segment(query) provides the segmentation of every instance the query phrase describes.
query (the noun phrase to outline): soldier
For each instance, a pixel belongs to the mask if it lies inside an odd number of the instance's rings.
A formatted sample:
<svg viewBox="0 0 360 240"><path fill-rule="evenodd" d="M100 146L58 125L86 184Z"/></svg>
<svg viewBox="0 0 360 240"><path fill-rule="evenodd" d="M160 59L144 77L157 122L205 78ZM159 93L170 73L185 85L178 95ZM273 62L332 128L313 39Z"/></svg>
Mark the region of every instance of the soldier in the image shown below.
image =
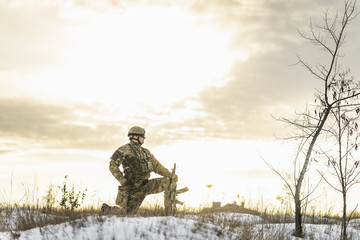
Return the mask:
<svg viewBox="0 0 360 240"><path fill-rule="evenodd" d="M168 187L172 176L171 172L161 165L159 161L152 155L148 149L141 147L145 139L145 129L135 126L129 130L128 135L130 142L118 148L113 154L110 159L109 169L112 174L120 184L115 202L119 207L121 213L126 214L136 214L146 195L159 193L165 191L164 203L165 207L168 206ZM149 179L151 171L163 176L162 178ZM111 209L107 204L105 207L103 203L102 212L104 213ZM177 181L177 176L175 175L172 180ZM123 173L119 168L121 164L123 168Z"/></svg>

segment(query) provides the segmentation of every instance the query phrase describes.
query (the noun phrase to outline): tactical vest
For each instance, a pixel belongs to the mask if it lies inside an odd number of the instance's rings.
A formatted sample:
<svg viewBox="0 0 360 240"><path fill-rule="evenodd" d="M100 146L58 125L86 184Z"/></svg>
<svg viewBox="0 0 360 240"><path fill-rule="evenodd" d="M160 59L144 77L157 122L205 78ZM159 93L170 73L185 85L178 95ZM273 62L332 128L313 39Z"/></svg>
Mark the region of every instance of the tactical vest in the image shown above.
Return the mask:
<svg viewBox="0 0 360 240"><path fill-rule="evenodd" d="M147 179L152 171L153 171L153 166L151 161L150 156L147 151L140 151L130 144L128 144L130 151L131 149L130 154L127 154L124 159L122 164L123 166L125 177L128 183L132 186L140 185L144 182L143 181Z"/></svg>

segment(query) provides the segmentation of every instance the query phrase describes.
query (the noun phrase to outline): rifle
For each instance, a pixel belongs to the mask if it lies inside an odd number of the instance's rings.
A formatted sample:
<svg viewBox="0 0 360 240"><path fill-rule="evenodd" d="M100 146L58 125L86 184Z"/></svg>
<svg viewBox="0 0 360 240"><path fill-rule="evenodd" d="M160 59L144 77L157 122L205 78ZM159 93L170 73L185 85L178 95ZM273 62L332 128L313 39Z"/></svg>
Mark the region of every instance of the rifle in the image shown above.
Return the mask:
<svg viewBox="0 0 360 240"><path fill-rule="evenodd" d="M177 181L175 181L175 179L176 173L175 175L176 167L176 163L174 163L174 168L172 168L172 177L170 178L170 182L168 188L168 192L167 196L165 196L166 201L165 208L165 214L168 215L175 215L177 209L176 205L178 204L183 205L184 203L180 201L176 198L178 194L181 194L187 192L189 189L186 187L178 190L177 187Z"/></svg>

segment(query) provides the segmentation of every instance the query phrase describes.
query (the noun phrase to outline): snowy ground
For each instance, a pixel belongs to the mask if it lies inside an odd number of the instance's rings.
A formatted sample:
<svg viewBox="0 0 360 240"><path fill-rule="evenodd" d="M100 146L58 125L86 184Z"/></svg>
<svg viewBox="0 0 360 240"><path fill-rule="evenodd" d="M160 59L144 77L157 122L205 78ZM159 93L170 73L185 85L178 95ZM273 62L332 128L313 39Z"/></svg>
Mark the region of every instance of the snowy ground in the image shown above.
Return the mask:
<svg viewBox="0 0 360 240"><path fill-rule="evenodd" d="M91 216L80 220L54 225L49 225L45 227L32 229L25 231L12 233L4 231L0 233L0 240L4 240L13 239L13 235L21 239L30 239L34 240L51 239L82 239L137 240L186 240L190 239L195 240L214 240L251 239L288 239L292 240L297 238L290 236L294 226L293 224L273 224L267 223L259 217L247 214L231 213L220 213L207 216L200 216L200 215L181 217L127 217L105 216ZM305 226L307 235L305 239L319 239L324 240L339 239L339 225L323 225L319 224L315 225L307 224ZM351 221L348 231L350 239L360 239L360 219ZM2 220L13 226L16 226L16 219L15 214L6 216L13 219L4 219L4 214L0 214Z"/></svg>

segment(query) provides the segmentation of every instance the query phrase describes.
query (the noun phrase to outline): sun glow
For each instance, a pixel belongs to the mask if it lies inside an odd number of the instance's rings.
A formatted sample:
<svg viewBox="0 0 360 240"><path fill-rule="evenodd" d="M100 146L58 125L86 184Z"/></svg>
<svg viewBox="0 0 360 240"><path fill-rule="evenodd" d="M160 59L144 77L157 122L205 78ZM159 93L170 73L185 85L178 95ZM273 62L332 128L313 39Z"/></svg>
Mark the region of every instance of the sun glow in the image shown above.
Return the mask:
<svg viewBox="0 0 360 240"><path fill-rule="evenodd" d="M129 9L126 13L116 15L101 13L94 13L81 16L82 23L67 29L70 44L68 50L64 54L62 63L56 66L40 72L33 73L30 78L33 85L26 87L35 88L48 98L56 97L88 102L97 102L121 104L131 99L132 104L144 103L157 106L173 102L188 96L193 96L207 86L214 84L219 84L219 80L230 68L233 61L240 56L231 52L228 47L230 36L208 25L197 24L195 17L178 8L163 8L159 7L143 8L138 7ZM61 13L61 17L72 21L79 20L79 15L65 13ZM49 85L53 86L45 91L41 88Z"/></svg>

